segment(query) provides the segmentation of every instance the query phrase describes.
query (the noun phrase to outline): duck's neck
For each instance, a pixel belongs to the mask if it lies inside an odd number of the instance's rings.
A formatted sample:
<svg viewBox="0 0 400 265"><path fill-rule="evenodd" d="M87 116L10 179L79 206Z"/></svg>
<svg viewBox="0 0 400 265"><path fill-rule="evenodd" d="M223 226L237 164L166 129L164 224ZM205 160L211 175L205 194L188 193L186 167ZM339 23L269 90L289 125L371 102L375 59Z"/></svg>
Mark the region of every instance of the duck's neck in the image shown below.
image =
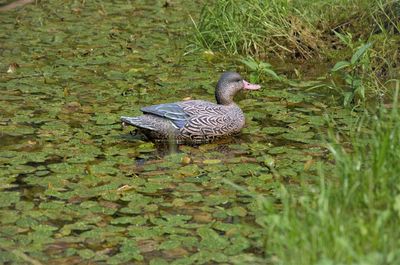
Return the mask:
<svg viewBox="0 0 400 265"><path fill-rule="evenodd" d="M219 97L217 93L216 96L216 100L218 104L223 105L230 105L234 104L233 97L231 98L223 97Z"/></svg>
<svg viewBox="0 0 400 265"><path fill-rule="evenodd" d="M222 88L218 86L215 92L215 95L217 103L223 105L230 105L235 104L233 100L235 95L237 91L233 90L235 89L230 89Z"/></svg>

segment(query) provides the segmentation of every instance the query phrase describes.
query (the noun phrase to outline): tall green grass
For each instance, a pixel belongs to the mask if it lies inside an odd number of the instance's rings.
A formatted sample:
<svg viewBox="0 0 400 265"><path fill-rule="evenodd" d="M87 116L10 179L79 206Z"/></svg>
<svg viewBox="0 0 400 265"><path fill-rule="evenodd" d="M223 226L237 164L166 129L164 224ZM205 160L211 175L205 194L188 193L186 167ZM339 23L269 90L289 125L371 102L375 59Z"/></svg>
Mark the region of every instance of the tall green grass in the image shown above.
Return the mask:
<svg viewBox="0 0 400 265"><path fill-rule="evenodd" d="M246 1L230 0L219 0L210 5L205 5L201 13L199 21L194 23L195 31L195 46L213 50L219 50L250 55L261 55L267 52L278 54L292 52L294 48L299 51L305 56L310 52L307 46L316 47L317 33L315 28L305 20L305 22L293 14L297 11L288 1L277 0L267 1L250 0ZM298 41L299 37L304 40ZM301 35L297 33L303 31Z"/></svg>
<svg viewBox="0 0 400 265"><path fill-rule="evenodd" d="M195 34L194 45L199 48L203 48L215 51L224 51L261 57L273 54L284 58L288 56L298 58L323 57L327 56L331 49L339 49L341 45L333 32L349 32L367 42L370 35L383 32L393 34L399 31L400 4L398 0L304 0L300 1L280 0L249 0L245 1L235 0L219 0L205 4L198 21L194 21Z"/></svg>
<svg viewBox="0 0 400 265"><path fill-rule="evenodd" d="M283 185L280 192L281 210L276 210L275 206L264 201L265 211L263 217L258 220L266 228L266 251L269 264L294 264L299 265L324 264L400 264L400 116L397 102L399 87L398 81L394 104L389 108L381 108L377 115L367 116L351 138L351 148L347 148L335 140L328 147L335 161L334 170L321 169L321 175L320 182L314 186L306 185L302 186L302 195L290 193Z"/></svg>
<svg viewBox="0 0 400 265"><path fill-rule="evenodd" d="M346 69L338 69L341 71L333 71L333 82L326 86L334 89L342 95L344 105L353 106L362 105L370 99L376 99L383 100L388 89L387 80L400 78L400 0L304 0L300 1L284 0L219 0L205 3L198 21L193 20L194 32L191 46L192 50L203 49L214 52L218 51L255 58L259 61L268 60L277 62L276 58L286 61L312 59L317 66L321 60L332 61L332 67L335 62L350 60L361 46L371 42L370 48L363 58Z"/></svg>

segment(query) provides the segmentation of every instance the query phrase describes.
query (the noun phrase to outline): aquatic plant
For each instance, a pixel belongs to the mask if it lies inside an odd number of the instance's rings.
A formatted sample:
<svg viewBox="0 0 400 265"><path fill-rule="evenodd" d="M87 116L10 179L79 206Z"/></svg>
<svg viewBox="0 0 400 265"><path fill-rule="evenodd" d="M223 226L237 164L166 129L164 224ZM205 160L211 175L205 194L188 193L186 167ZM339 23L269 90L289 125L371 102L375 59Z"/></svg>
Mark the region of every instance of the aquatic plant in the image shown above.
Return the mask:
<svg viewBox="0 0 400 265"><path fill-rule="evenodd" d="M366 80L370 78L369 74L367 79L365 76L372 71L367 71L371 68L369 57L367 56L369 48L371 47L372 43L368 43L364 44L357 48L349 61L346 60L337 62L331 70L332 73L340 73L341 77L345 84L344 87L338 85L332 78L332 83L331 87L342 92L343 96L343 106L349 106L353 101L361 102L365 101L366 86L365 85Z"/></svg>
<svg viewBox="0 0 400 265"><path fill-rule="evenodd" d="M250 82L259 82L263 80L267 77L269 77L278 81L282 79L272 68L272 65L266 62L260 61L255 60L254 58L249 56L249 57L243 59L239 59L239 62L243 63L249 69L251 73L250 78Z"/></svg>

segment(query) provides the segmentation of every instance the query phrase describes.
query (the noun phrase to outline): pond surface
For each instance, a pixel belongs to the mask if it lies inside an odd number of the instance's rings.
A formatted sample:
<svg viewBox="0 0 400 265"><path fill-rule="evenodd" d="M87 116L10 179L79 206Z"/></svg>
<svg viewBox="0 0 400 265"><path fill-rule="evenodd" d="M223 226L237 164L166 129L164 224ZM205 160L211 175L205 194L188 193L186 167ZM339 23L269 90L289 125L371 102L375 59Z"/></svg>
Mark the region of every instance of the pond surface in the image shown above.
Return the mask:
<svg viewBox="0 0 400 265"><path fill-rule="evenodd" d="M121 115L137 115L141 106L181 100L186 98L214 100L214 85L223 70L236 70L246 76L245 69L234 60L218 56L211 59L201 53L187 54L187 41L191 31L189 15L197 16L203 3L183 1L156 1L148 5L146 1L52 1L48 3L43 2L38 5L29 5L20 10L0 14L0 258L0 263L25 264L158 264L263 264L263 230L257 223L257 217L261 215L256 200L231 183L271 198L282 183L294 187L301 182L313 182L316 178L316 162L328 155L322 144L326 123L334 124L337 129L346 130L353 118L348 111L330 105L326 97L294 87L283 88L271 82L262 84L262 91L240 94L236 100L245 113L247 126L239 136L216 143L198 146L156 146L139 136L129 134L131 128L122 128L119 121Z"/></svg>

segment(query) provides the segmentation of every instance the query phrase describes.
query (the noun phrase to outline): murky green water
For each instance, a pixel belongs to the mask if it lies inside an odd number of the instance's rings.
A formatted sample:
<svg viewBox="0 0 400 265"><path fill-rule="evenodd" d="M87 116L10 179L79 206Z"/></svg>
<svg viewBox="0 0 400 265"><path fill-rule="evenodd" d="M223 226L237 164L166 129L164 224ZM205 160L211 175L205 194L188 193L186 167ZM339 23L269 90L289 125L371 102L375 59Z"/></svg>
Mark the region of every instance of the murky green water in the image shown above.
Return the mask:
<svg viewBox="0 0 400 265"><path fill-rule="evenodd" d="M263 231L255 222L260 213L254 200L228 184L227 180L250 190L272 197L281 183L295 187L301 181L312 182L315 178L315 162L327 156L321 145L327 119L339 129L347 130L347 124L354 118L341 108L329 107L329 101L313 93L303 93L301 89L276 87L275 83L263 84L263 91L240 95L237 100L246 114L247 126L239 136L222 142L200 146L158 147L120 127L119 116L140 114L140 106L191 98L213 100L214 86L222 70L235 70L247 74L232 59L216 58L210 62L201 54L184 55L190 30L189 14L197 16L201 4L175 0L167 8L164 1L110 1L106 2L82 1L53 1L25 7L20 11L0 14L0 189L0 263L24 264L37 261L46 264L170 264L248 264L263 263ZM8 69L12 63L20 67Z"/></svg>

